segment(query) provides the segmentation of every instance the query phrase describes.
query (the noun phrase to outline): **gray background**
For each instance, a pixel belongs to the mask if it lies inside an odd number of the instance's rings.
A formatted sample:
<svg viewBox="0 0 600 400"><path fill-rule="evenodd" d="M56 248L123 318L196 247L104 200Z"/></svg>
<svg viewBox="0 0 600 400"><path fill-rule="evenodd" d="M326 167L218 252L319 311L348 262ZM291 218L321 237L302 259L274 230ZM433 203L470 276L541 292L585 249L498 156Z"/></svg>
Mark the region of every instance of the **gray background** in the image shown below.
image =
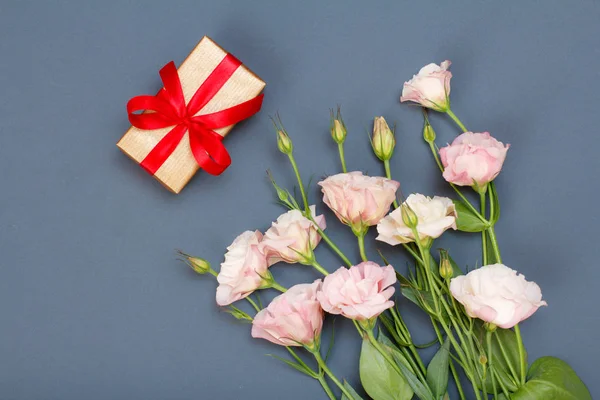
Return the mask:
<svg viewBox="0 0 600 400"><path fill-rule="evenodd" d="M392 161L393 174L402 184L403 193L451 194L440 177L421 138L422 119L418 108L398 104L402 83L427 63L452 59L452 107L471 130L487 130L512 146L498 185L503 215L496 229L506 263L540 284L549 305L522 325L531 360L548 354L568 360L595 394L599 396L597 331L598 225L597 185L600 83L600 7L597 2L525 1L500 5L489 2L367 2L349 1L255 2L237 1L3 1L0 5L0 309L0 399L282 399L325 398L318 384L263 354L284 354L279 347L249 337L249 326L238 323L214 305L214 280L196 275L174 259L174 247L208 258L218 267L226 246L244 229L266 229L280 212L263 172L270 167L281 184L293 185L291 170L277 149L268 116L279 111L294 141L301 170L306 180L339 171L336 153L328 133L328 108L341 103L349 132L348 166L380 175L382 167L370 153L366 132L374 115L383 115L398 126L398 149ZM158 69L169 60L181 61L205 33L211 36L268 82L262 114L239 125L225 141L235 162L220 178L199 173L179 196L171 195L114 146L128 125L124 106L130 97L159 89ZM332 366L338 375L358 384L357 361L359 340L350 324L338 320ZM452 233L440 240L463 266L479 261L478 236ZM277 265L273 274L285 285L317 278L307 267ZM319 205L327 215L330 235L356 260L353 236ZM423 316L401 301L418 342L432 338ZM432 117L441 144L451 140L458 131L446 118ZM316 255L330 271L340 264L323 244ZM397 249L379 245L401 270L408 259ZM309 193L314 202L320 198L314 184Z"/></svg>

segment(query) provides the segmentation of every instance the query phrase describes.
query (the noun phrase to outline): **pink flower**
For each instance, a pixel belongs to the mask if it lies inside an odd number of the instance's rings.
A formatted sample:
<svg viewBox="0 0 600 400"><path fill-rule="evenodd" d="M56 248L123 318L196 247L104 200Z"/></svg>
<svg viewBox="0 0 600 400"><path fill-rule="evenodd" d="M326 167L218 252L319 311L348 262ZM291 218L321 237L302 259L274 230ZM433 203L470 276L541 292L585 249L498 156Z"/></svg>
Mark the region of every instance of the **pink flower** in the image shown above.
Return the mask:
<svg viewBox="0 0 600 400"><path fill-rule="evenodd" d="M270 274L268 270L267 261L265 255L259 250L259 244L262 239L262 234L258 231L245 231L237 237L234 241L227 249L225 256L225 260L221 265L220 271L217 277L219 285L216 292L216 300L218 305L223 306L230 304L246 297L254 291L260 288L268 286Z"/></svg>
<svg viewBox="0 0 600 400"><path fill-rule="evenodd" d="M449 182L461 186L471 186L476 185L484 188L486 184L494 180L501 170L509 147L491 136L488 132L480 133L465 132L457 137L450 145L440 149L441 160L444 167L443 177Z"/></svg>
<svg viewBox="0 0 600 400"><path fill-rule="evenodd" d="M260 311L253 320L252 334L253 338L262 338L279 345L286 346L312 346L320 338L323 322L323 311L316 296L321 284L320 279L311 284L299 284L292 287L272 301L267 308Z"/></svg>
<svg viewBox="0 0 600 400"><path fill-rule="evenodd" d="M261 247L267 258L269 266L281 261L288 263L298 263L309 264L314 257L313 251L321 240L321 238L314 223L302 215L302 212L298 210L291 210L286 213L282 214L272 226L265 234L262 242ZM320 229L324 230L326 227L325 217L323 215L315 216L315 206L311 206L310 209L312 214Z"/></svg>
<svg viewBox="0 0 600 400"><path fill-rule="evenodd" d="M449 228L456 229L456 213L454 204L449 198L436 196L432 198L419 194L410 194L404 203L409 206L418 219L416 229L420 240L424 241L438 237ZM411 228L406 226L402 218L402 209L400 206L380 221L377 228L379 234L376 239L387 243L391 245L397 245L403 243L415 242L415 237Z"/></svg>
<svg viewBox="0 0 600 400"><path fill-rule="evenodd" d="M396 192L400 186L400 182L381 177L371 177L363 175L362 172L355 171L331 176L318 183L322 188L323 200L326 204L336 215L341 222L351 227L356 234L361 233L369 226L376 225L387 213L395 198Z"/></svg>
<svg viewBox="0 0 600 400"><path fill-rule="evenodd" d="M425 107L433 109L442 112L446 112L449 108L450 82L452 75L448 69L451 64L447 59L439 66L432 63L425 66L409 81L404 83L402 94L400 102L410 101L418 103Z"/></svg>
<svg viewBox="0 0 600 400"><path fill-rule="evenodd" d="M377 316L394 305L393 301L389 300L394 293L395 289L392 285L396 282L396 273L391 265L382 267L373 262L367 261L359 264L348 269L343 267L324 278L322 287L317 296L323 309L327 312L333 314L341 314L347 318L361 321L371 319Z"/></svg>
<svg viewBox="0 0 600 400"><path fill-rule="evenodd" d="M542 298L542 294L539 286L534 282L527 282L524 276L502 264L494 264L481 267L467 274L453 278L450 283L450 290L454 298L464 306L468 315L503 328L508 329L531 316L541 306L548 305Z"/></svg>

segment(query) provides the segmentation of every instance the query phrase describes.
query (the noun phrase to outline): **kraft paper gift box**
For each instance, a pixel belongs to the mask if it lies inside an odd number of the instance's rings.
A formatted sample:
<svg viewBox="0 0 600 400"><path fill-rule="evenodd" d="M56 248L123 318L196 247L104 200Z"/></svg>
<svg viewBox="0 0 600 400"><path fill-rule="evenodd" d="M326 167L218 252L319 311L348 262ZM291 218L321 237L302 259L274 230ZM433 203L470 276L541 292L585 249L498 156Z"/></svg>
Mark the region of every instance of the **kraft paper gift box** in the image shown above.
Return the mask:
<svg viewBox="0 0 600 400"><path fill-rule="evenodd" d="M151 107L134 107L133 103L136 98L129 101L128 109L132 125L117 144L124 153L141 165L170 191L179 193L200 168L199 160L205 160L207 172L217 175L228 166L227 160L221 161L222 167L215 166L213 159L222 158L229 159L224 147L211 151L202 147L202 143L215 147L219 147L215 142L226 136L235 125L221 126L233 119L220 118L222 114L231 110L238 111L238 115L233 118L236 123L259 111L262 100L261 93L266 83L209 38L205 36L182 63L175 74L174 63L171 67L171 75L178 75L181 89L171 84L172 89L166 90L167 84L163 75L169 64L160 73L166 86L155 96L137 96L141 98L136 104L144 105L146 101L151 101L161 107L165 100L169 100L169 92L182 92L186 105L178 104L182 115L172 116L177 111L166 109L165 114L172 115L170 127L161 122L157 123L160 127L136 127L134 122L141 118L152 118L151 114L161 111L149 111ZM181 110L189 105L195 94L202 91L206 103L194 115L201 123L195 123L193 118L186 121L185 112ZM190 126L197 127L203 137L190 137ZM145 111L141 114L134 114L129 107ZM174 129L179 140L172 138ZM208 115L208 122L201 119ZM176 98L172 103L177 104Z"/></svg>

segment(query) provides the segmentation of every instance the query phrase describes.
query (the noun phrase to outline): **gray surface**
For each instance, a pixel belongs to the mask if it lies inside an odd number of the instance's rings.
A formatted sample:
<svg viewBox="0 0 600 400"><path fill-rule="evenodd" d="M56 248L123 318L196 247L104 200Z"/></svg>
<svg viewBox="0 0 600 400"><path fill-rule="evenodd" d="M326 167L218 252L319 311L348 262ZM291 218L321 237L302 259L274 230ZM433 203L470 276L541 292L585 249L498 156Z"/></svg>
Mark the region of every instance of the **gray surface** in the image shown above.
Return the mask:
<svg viewBox="0 0 600 400"><path fill-rule="evenodd" d="M327 132L329 107L342 104L351 138L347 148L349 166L379 174L381 169L368 150L365 128L376 114L398 123L399 148L392 162L393 173L402 183L403 192L448 193L421 140L421 111L398 103L401 84L426 63L452 59L452 107L471 130L487 130L512 146L504 171L497 182L503 213L497 230L505 262L539 283L549 304L522 326L530 356L555 355L567 360L588 384L593 395L600 395L596 361L599 355L595 333L600 327L597 308L598 172L600 25L600 8L597 2L526 1L505 5L458 2L452 6L429 2L336 2L306 1L296 4L196 0L185 2L3 1L0 8L0 163L2 190L0 197L0 399L323 399L319 385L263 355L282 350L250 338L249 329L218 310L214 303L214 281L196 276L174 260L173 248L182 248L219 263L225 248L242 229L265 229L279 213L263 171L271 167L280 182L292 184L290 169L277 149L267 116L279 110L293 138L304 177L338 172L336 155ZM131 96L155 91L159 86L157 70L170 59L180 63L203 34L210 35L268 81L263 114L239 126L226 141L235 163L218 179L200 172L179 197L168 193L114 147L128 125L124 105ZM332 369L356 383L357 337L350 324L339 323ZM464 266L479 258L477 237L453 234L440 240ZM316 278L316 274L302 266L276 266L273 274L285 285ZM349 252L354 252L352 237L327 213L331 235ZM441 143L451 140L457 130L447 120L433 119ZM323 245L316 254L330 271L340 264ZM420 340L430 339L423 316L410 320ZM404 255L383 247L399 267L405 265ZM313 185L309 197L319 198ZM415 312L403 303L404 313Z"/></svg>

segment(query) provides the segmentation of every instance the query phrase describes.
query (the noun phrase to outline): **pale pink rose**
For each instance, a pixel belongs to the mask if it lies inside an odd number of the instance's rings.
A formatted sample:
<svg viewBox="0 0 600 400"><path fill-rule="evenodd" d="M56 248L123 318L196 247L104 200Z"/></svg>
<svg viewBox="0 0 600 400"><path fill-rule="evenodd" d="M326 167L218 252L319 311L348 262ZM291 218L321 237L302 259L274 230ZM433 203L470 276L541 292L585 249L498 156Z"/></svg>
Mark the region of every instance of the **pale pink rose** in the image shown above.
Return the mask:
<svg viewBox="0 0 600 400"><path fill-rule="evenodd" d="M432 198L419 194L410 194L404 204L407 204L417 217L418 221L416 229L421 241L425 241L431 238L437 238L445 231L450 228L457 229L456 222L457 215L453 202L448 198L436 196ZM402 217L402 207L399 207L379 222L377 226L378 234L376 240L382 241L392 245L396 245L415 241L414 235L411 229L404 224Z"/></svg>
<svg viewBox="0 0 600 400"><path fill-rule="evenodd" d="M501 170L508 150L510 145L505 145L494 138L487 132L479 133L465 132L457 137L451 144L445 147L441 148L439 152L444 169L443 176L447 181L460 186L472 186L475 184L480 187L484 186L495 179Z"/></svg>
<svg viewBox="0 0 600 400"><path fill-rule="evenodd" d="M351 227L357 233L364 231L365 227L376 225L387 213L395 198L396 192L400 186L400 182L381 177L372 177L363 175L362 172L356 172L343 173L331 176L318 183L321 187L325 204L333 211L341 222Z"/></svg>
<svg viewBox="0 0 600 400"><path fill-rule="evenodd" d="M347 318L361 321L371 319L377 316L387 309L393 307L394 302L390 300L396 289L392 286L396 281L395 271L391 265L382 267L373 262L367 261L359 264L348 269L343 267L324 278L321 290L316 294L323 309L327 312L333 314L341 314Z"/></svg>
<svg viewBox="0 0 600 400"><path fill-rule="evenodd" d="M269 266L281 261L288 263L309 263L313 258L313 251L321 240L321 236L317 233L317 226L307 218L303 216L301 211L297 210L291 210L278 217L277 221L273 223L271 228L268 229L264 236L261 247L267 258ZM313 204L310 209L314 219L320 229L324 230L326 227L325 217L323 215L315 216L315 207Z"/></svg>
<svg viewBox="0 0 600 400"><path fill-rule="evenodd" d="M262 239L262 234L258 231L246 231L239 235L227 249L224 262L221 265L220 271L217 278L219 285L216 292L216 300L218 305L223 306L227 305L246 297L254 291L262 287L266 283L264 278L270 277L266 257L259 249L259 244Z"/></svg>
<svg viewBox="0 0 600 400"><path fill-rule="evenodd" d="M402 94L400 102L410 101L418 103L425 107L433 109L437 111L444 112L449 109L450 82L452 75L448 69L451 64L447 59L438 66L433 63L426 65L409 81L404 83Z"/></svg>
<svg viewBox="0 0 600 400"><path fill-rule="evenodd" d="M542 294L539 286L534 282L527 282L524 276L502 264L494 264L475 269L467 274L453 278L450 283L450 290L454 298L464 306L468 315L496 325L501 328L508 329L531 316L540 307L548 304L542 300Z"/></svg>
<svg viewBox="0 0 600 400"><path fill-rule="evenodd" d="M316 297L322 281L318 280L311 284L299 284L292 287L272 301L267 308L263 309L254 317L251 335L255 338L262 338L279 345L286 346L312 346L318 339L321 333L324 318L323 311Z"/></svg>

